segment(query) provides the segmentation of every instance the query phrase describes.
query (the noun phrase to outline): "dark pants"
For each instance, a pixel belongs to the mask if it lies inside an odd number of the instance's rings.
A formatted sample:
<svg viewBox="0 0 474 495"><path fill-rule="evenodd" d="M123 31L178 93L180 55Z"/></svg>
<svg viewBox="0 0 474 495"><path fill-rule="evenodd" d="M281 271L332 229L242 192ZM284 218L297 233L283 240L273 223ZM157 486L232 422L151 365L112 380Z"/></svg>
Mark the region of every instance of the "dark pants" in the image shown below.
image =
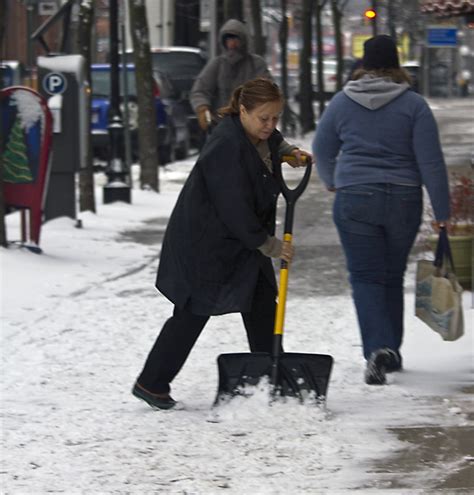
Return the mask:
<svg viewBox="0 0 474 495"><path fill-rule="evenodd" d="M166 393L170 391L170 384L181 369L208 320L209 316L196 315L185 309L181 310L175 307L173 312L173 316L167 320L147 358L144 368L138 379L138 383L150 392L159 393ZM264 275L260 273L254 295L251 310L241 314L244 323L251 352L272 352L274 322L276 306L274 290Z"/></svg>
<svg viewBox="0 0 474 495"><path fill-rule="evenodd" d="M421 219L422 209L422 192L420 187L385 184L366 184L347 187L337 190L334 206L334 218L345 253L362 340L364 357L368 359L373 351L386 347L398 352L403 338L403 321L404 305L403 282L409 253L417 234Z"/></svg>

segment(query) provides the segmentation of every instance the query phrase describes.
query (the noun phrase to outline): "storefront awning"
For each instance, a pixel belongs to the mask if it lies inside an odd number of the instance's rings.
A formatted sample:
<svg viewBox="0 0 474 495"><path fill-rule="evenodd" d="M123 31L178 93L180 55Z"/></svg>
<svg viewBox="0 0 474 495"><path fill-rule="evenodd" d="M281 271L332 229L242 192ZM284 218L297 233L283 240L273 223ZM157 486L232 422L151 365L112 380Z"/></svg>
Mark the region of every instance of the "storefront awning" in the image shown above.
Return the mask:
<svg viewBox="0 0 474 495"><path fill-rule="evenodd" d="M421 12L432 14L440 16L456 16L474 13L474 0L421 0Z"/></svg>

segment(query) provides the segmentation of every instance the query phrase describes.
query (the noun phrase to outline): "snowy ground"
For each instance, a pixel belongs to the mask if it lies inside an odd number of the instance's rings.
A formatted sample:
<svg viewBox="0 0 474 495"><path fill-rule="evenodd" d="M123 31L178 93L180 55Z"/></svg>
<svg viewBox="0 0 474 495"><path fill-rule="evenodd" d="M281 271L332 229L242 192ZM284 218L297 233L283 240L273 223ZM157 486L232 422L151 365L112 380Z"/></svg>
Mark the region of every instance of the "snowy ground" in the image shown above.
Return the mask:
<svg viewBox="0 0 474 495"><path fill-rule="evenodd" d="M455 343L445 343L413 316L413 292L406 294L406 339L404 347L405 372L389 375L389 387L370 387L363 383L359 336L349 296L296 298L288 297L285 343L288 350L331 354L335 358L326 411L290 402L269 406L265 389L249 400L235 401L216 410L211 409L217 386L216 356L223 352L247 351L242 324L237 314L212 318L173 387L173 396L182 403L182 409L157 413L132 396L129 391L162 324L173 308L153 287L160 245L135 244L119 233L144 228L144 222L153 218L153 228L164 228L182 181L190 166L190 161L171 165L161 173L162 194L133 189L133 204L98 205L98 214L81 214L84 229L76 229L70 219L60 218L43 225L40 256L20 248L2 249L2 454L1 477L2 494L142 494L146 493L229 494L340 494L359 488L359 493L381 493L391 488L391 477L374 471L373 464L405 447L388 428L420 425L462 426L470 423L467 413L455 400L461 387L470 384L473 350L471 293L465 292L466 335ZM441 473L458 469L462 460L456 458L451 464L408 473L394 493L430 493ZM17 237L18 217L8 216L9 238ZM413 265L406 278L413 281Z"/></svg>

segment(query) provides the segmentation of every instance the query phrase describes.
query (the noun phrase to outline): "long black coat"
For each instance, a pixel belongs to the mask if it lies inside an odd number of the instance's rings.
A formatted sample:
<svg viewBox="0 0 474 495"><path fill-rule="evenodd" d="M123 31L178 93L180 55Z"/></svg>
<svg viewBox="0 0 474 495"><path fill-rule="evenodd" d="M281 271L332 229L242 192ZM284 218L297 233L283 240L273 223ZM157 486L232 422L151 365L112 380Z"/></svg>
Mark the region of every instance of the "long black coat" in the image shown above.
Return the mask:
<svg viewBox="0 0 474 495"><path fill-rule="evenodd" d="M276 203L280 188L275 178L262 161L256 149L248 139L237 116L228 116L216 127L204 147L179 196L169 221L163 242L156 283L156 287L179 308L186 307L196 314L211 315L249 311L259 271L263 271L276 292L276 284L272 261L257 249L274 232ZM273 163L278 159L277 149L283 137L276 130L268 140Z"/></svg>

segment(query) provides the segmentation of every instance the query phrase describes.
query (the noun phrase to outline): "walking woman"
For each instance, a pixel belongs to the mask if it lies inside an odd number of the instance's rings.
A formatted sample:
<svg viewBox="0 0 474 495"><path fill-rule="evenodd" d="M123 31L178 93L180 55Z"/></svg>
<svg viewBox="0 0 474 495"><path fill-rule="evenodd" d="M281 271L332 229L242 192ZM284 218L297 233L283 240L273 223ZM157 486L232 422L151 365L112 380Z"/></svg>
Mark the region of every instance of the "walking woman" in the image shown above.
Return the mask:
<svg viewBox="0 0 474 495"><path fill-rule="evenodd" d="M333 213L335 222L345 254L362 340L364 357L367 361L365 380L367 384L385 384L386 372L402 370L402 359L400 352L403 336L403 281L409 253L417 234L422 215L422 185L426 186L436 219L440 225L449 218L449 194L447 174L435 120L429 107L421 96L410 89L408 74L400 68L396 45L390 36L380 35L365 41L362 67L333 99L324 113L318 126L313 145L319 175L329 190L336 191Z"/></svg>
<svg viewBox="0 0 474 495"><path fill-rule="evenodd" d="M296 157L298 165L304 165L304 154L311 159L311 155L285 142L276 127L284 102L279 87L267 79L259 78L245 83L234 91L229 105L220 111L224 117L209 137L180 194L167 226L161 253L156 286L174 305L174 312L164 325L133 388L133 394L155 408L170 409L177 403L170 397L170 384L180 370L210 316L237 312L241 312L251 352L271 352L277 289L271 257L290 261L294 252L291 245L274 237L276 204L279 191L279 186L273 174L274 165L287 153Z"/></svg>

